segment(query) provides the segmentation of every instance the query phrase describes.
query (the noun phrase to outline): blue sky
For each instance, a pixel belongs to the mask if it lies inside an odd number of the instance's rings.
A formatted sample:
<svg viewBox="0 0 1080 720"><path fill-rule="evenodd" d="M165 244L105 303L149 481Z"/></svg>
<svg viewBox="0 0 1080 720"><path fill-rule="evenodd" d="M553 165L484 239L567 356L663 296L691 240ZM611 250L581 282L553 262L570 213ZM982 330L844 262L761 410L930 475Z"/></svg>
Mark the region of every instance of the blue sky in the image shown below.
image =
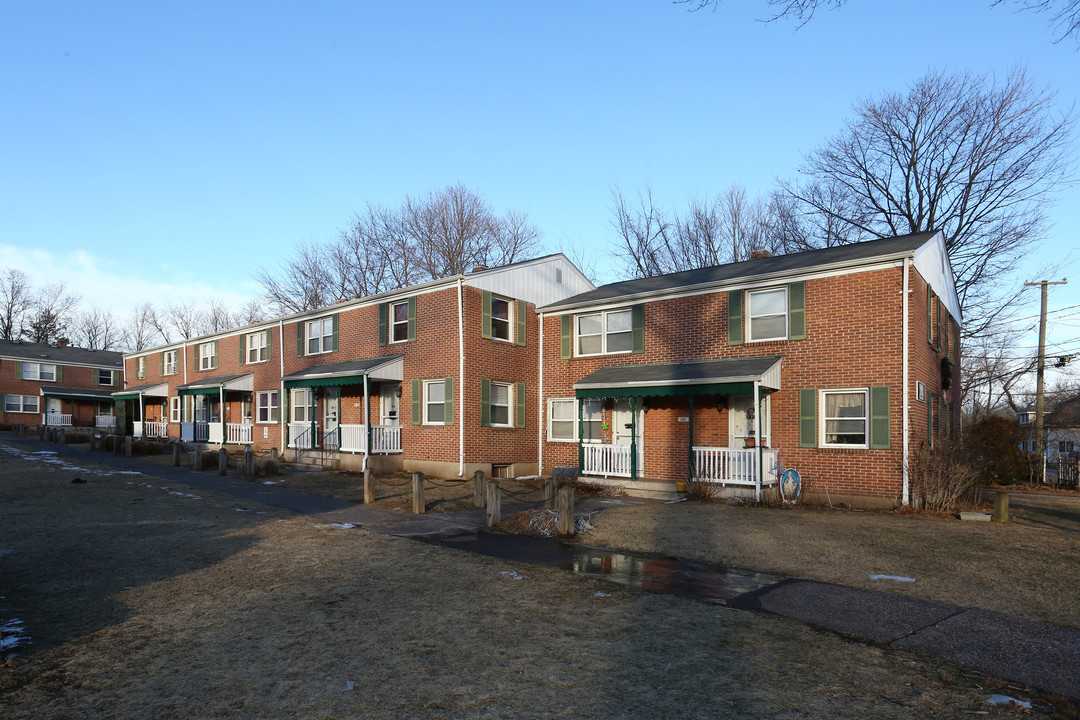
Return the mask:
<svg viewBox="0 0 1080 720"><path fill-rule="evenodd" d="M854 0L844 10L824 12L797 32L788 21L763 25L764 3L728 0L715 11L692 13L665 0L574 2L273 2L0 2L0 266L21 266L39 281L63 279L89 302L125 309L138 300L170 301L216 295L236 305L259 292L251 271L286 256L297 241L330 239L366 201L388 205L459 181L483 195L497 210L522 209L540 226L549 245L577 246L603 259L614 238L609 226L611 189L634 192L648 185L662 202L673 205L741 183L756 194L794 173L803 155L840 129L856 99L903 88L930 69L1006 73L1018 64L1058 92L1063 111L1080 99L1080 54L1071 40L1055 45L1046 17L976 1L885 3ZM1037 278L1037 264L1069 257L1080 245L1080 182L1073 180L1054 207L1052 239L1017 273L1016 282ZM1080 305L1079 273L1068 286L1052 291L1051 309ZM1080 349L1080 327L1051 334L1063 349Z"/></svg>

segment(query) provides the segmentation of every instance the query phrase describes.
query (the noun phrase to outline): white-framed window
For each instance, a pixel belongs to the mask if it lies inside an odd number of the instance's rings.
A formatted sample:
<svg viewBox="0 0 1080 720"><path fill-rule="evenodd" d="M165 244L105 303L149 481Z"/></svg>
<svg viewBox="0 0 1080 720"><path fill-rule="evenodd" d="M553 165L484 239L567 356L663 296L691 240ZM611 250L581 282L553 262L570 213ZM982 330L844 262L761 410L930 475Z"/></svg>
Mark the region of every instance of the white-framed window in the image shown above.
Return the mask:
<svg viewBox="0 0 1080 720"><path fill-rule="evenodd" d="M1058 449L1059 453L1072 453L1074 450L1074 441L1059 441L1059 447Z"/></svg>
<svg viewBox="0 0 1080 720"><path fill-rule="evenodd" d="M296 388L292 390L291 400L292 404L291 418L292 422L312 422L315 417L314 397L310 388Z"/></svg>
<svg viewBox="0 0 1080 720"><path fill-rule="evenodd" d="M601 443L603 440L603 400L599 399L587 399L583 401L582 414L582 443Z"/></svg>
<svg viewBox="0 0 1080 720"><path fill-rule="evenodd" d="M39 396L29 395L7 394L4 399L4 406L5 412L16 413L39 413Z"/></svg>
<svg viewBox="0 0 1080 720"><path fill-rule="evenodd" d="M209 370L217 367L216 342L207 342L199 345L199 370Z"/></svg>
<svg viewBox="0 0 1080 720"><path fill-rule="evenodd" d="M513 323L511 317L511 309L514 306L510 300L496 296L491 296L491 338L513 342Z"/></svg>
<svg viewBox="0 0 1080 720"><path fill-rule="evenodd" d="M102 385L111 386L113 383L113 374L112 370L107 370L97 369L97 384Z"/></svg>
<svg viewBox="0 0 1080 720"><path fill-rule="evenodd" d="M146 356L142 356L135 359L135 373L137 379L144 379L146 376Z"/></svg>
<svg viewBox="0 0 1080 720"><path fill-rule="evenodd" d="M181 402L182 398L179 396L169 397L169 416L170 422L175 423L181 422Z"/></svg>
<svg viewBox="0 0 1080 720"><path fill-rule="evenodd" d="M245 363L255 363L264 362L269 359L268 346L268 337L269 331L261 331L247 334L245 341L246 354Z"/></svg>
<svg viewBox="0 0 1080 720"><path fill-rule="evenodd" d="M823 447L836 447L863 448L868 447L869 431L869 392L865 389L845 389L841 390L821 390L821 430Z"/></svg>
<svg viewBox="0 0 1080 720"><path fill-rule="evenodd" d="M446 387L444 379L423 381L424 408L423 415L423 424L444 425L446 418L446 411L445 404L446 400L445 391Z"/></svg>
<svg viewBox="0 0 1080 720"><path fill-rule="evenodd" d="M917 381L917 388L916 397L917 401L922 402L926 402L926 386L922 381ZM1021 424L1025 423L1021 419Z"/></svg>
<svg viewBox="0 0 1080 720"><path fill-rule="evenodd" d="M577 399L571 398L549 398L548 405L548 440L554 442L577 442Z"/></svg>
<svg viewBox="0 0 1080 720"><path fill-rule="evenodd" d="M576 316L576 355L581 356L632 352L633 326L632 310L628 308L623 310L607 311Z"/></svg>
<svg viewBox="0 0 1080 720"><path fill-rule="evenodd" d="M271 391L258 391L256 399L256 421L259 423L277 423L279 419L278 408L278 390Z"/></svg>
<svg viewBox="0 0 1080 720"><path fill-rule="evenodd" d="M788 303L786 287L748 292L748 311L747 315L748 331L749 342L779 340L786 340L788 336L788 320L787 311Z"/></svg>
<svg viewBox="0 0 1080 720"><path fill-rule="evenodd" d="M22 379L26 380L49 381L56 381L56 364L25 362L22 365Z"/></svg>
<svg viewBox="0 0 1080 720"><path fill-rule="evenodd" d="M325 353L333 351L333 317L329 316L305 322L306 351L308 355Z"/></svg>
<svg viewBox="0 0 1080 720"><path fill-rule="evenodd" d="M172 350L164 351L162 358L162 375L173 375L178 374L178 350L174 349Z"/></svg>
<svg viewBox="0 0 1080 720"><path fill-rule="evenodd" d="M408 317L409 301L403 301L390 304L391 324L391 329L390 336L391 342L406 342L408 339Z"/></svg>
<svg viewBox="0 0 1080 720"><path fill-rule="evenodd" d="M512 384L492 381L490 385L490 425L508 427L512 425L511 407L513 398Z"/></svg>

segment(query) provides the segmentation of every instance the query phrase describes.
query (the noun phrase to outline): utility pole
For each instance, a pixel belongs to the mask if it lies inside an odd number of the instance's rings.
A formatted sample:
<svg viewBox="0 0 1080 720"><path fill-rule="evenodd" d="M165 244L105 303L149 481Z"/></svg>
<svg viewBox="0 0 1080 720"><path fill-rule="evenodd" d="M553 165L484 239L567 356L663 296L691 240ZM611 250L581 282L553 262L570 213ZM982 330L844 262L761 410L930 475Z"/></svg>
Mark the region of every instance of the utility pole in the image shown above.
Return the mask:
<svg viewBox="0 0 1080 720"><path fill-rule="evenodd" d="M1046 453L1043 429L1044 392L1045 350L1048 290L1048 285L1060 285L1067 284L1067 278L1060 281L1044 281L1029 283L1025 283L1025 286L1041 286L1041 306L1037 372L1036 404L1035 413L1036 454L1039 461L1039 471L1038 482L1041 484L1045 483Z"/></svg>

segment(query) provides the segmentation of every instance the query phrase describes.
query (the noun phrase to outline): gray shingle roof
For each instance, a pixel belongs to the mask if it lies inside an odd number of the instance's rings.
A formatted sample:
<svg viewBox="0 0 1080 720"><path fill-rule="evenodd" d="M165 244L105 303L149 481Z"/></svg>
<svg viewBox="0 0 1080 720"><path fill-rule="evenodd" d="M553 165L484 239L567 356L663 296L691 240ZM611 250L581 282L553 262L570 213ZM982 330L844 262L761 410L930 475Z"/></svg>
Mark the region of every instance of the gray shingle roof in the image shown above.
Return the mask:
<svg viewBox="0 0 1080 720"><path fill-rule="evenodd" d="M0 358L61 364L71 364L95 366L109 369L122 366L123 353L108 351L99 351L69 346L62 347L46 344L0 340Z"/></svg>
<svg viewBox="0 0 1080 720"><path fill-rule="evenodd" d="M936 231L925 232L790 254L757 259L645 278L612 283L540 308L544 312L652 295L658 295L682 289L707 286L719 286L753 278L790 274L838 266L846 266L910 254L936 235Z"/></svg>
<svg viewBox="0 0 1080 720"><path fill-rule="evenodd" d="M283 382L320 377L347 377L363 375L378 367L397 361L404 356L398 355L337 362L317 365L294 372L282 377Z"/></svg>
<svg viewBox="0 0 1080 720"><path fill-rule="evenodd" d="M111 401L114 390L108 389L94 389L71 387L47 386L42 386L41 390L41 394L47 397L51 396L56 397L77 397L105 401Z"/></svg>
<svg viewBox="0 0 1080 720"><path fill-rule="evenodd" d="M760 377L781 360L782 356L769 356L670 363L612 366L600 368L573 384L575 388L604 387L645 385L666 385L720 383L752 380Z"/></svg>

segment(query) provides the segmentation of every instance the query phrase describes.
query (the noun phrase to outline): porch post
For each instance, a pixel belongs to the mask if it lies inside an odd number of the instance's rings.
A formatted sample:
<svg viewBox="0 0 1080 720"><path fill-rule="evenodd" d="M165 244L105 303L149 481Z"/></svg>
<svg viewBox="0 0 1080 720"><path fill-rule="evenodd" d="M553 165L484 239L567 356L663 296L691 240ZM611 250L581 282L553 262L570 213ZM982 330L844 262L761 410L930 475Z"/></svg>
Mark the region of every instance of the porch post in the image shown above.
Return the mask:
<svg viewBox="0 0 1080 720"><path fill-rule="evenodd" d="M369 382L369 378L366 373L363 377L364 401L365 444L364 456L365 454L364 468L367 468L368 458L370 454L371 437L372 437L370 418Z"/></svg>
<svg viewBox="0 0 1080 720"><path fill-rule="evenodd" d="M316 448L316 435L317 431L316 424L316 415L318 406L315 386L309 388L310 404L309 408L310 424L310 448Z"/></svg>
<svg viewBox="0 0 1080 720"><path fill-rule="evenodd" d="M631 481L636 481L637 477L637 454L636 431L636 397L630 397L631 421L631 457L630 461L631 469Z"/></svg>
<svg viewBox="0 0 1080 720"><path fill-rule="evenodd" d="M145 401L144 396L141 391L139 394L139 403L140 411L139 418L143 425L143 431L141 434L141 436L145 437Z"/></svg>
<svg viewBox="0 0 1080 720"><path fill-rule="evenodd" d="M578 454L579 464L578 462L579 475L584 475L584 459L583 436L583 428L584 424L583 417L584 398L578 397L578 421L579 425L578 432Z"/></svg>
<svg viewBox="0 0 1080 720"><path fill-rule="evenodd" d="M284 395L283 399L279 402L279 406L283 401L285 410L284 415L284 431L285 447L288 448L290 439L290 425L292 410L291 393L291 389L284 388L284 382L282 385L282 391Z"/></svg>
<svg viewBox="0 0 1080 720"><path fill-rule="evenodd" d="M761 427L760 383L757 379L754 383L755 431L756 440L755 445L755 451L757 455L756 482L755 493L756 501L760 503L763 477L763 457Z"/></svg>
<svg viewBox="0 0 1080 720"><path fill-rule="evenodd" d="M694 463L694 396L692 393L688 396L689 408L689 438L688 461L689 473L688 480L693 481L695 472Z"/></svg>
<svg viewBox="0 0 1080 720"><path fill-rule="evenodd" d="M221 435L221 445L223 446L226 441L226 429L225 416L226 414L224 384L219 386L219 420Z"/></svg>

